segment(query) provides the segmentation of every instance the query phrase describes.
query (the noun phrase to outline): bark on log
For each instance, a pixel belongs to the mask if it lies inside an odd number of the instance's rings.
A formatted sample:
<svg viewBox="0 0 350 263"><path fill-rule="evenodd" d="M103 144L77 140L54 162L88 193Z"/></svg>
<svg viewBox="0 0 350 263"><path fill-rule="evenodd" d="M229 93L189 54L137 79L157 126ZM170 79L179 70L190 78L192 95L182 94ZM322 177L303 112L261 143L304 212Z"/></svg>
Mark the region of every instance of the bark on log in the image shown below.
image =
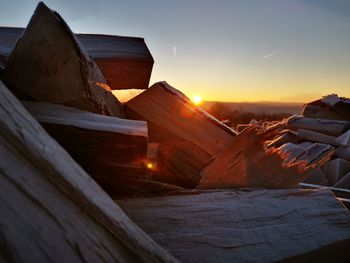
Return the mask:
<svg viewBox="0 0 350 263"><path fill-rule="evenodd" d="M96 174L108 177L145 177L147 173L148 136L147 123L143 121L128 120L96 114L58 105L48 103L30 102L21 101L25 107L43 126L47 132L63 146L78 163L90 174Z"/></svg>
<svg viewBox="0 0 350 263"><path fill-rule="evenodd" d="M12 51L7 62L4 74L4 80L9 87L19 90L36 100L45 102L58 103L84 110L111 116L122 117L123 113L120 103L112 93L103 76L97 66L81 46L63 19L55 12L51 10L42 3L39 3L26 29Z"/></svg>
<svg viewBox="0 0 350 263"><path fill-rule="evenodd" d="M198 107L194 106L186 96L169 85L165 82L158 82L144 92L129 101L125 105L125 110L128 118L145 120L148 122L149 134L149 141L159 143L159 158L160 176L158 180L186 187L194 187L200 179L199 174L201 170L211 159L216 154L234 139L236 133L228 127L218 121Z"/></svg>
<svg viewBox="0 0 350 263"><path fill-rule="evenodd" d="M330 190L294 190L229 190L196 194L191 192L187 195L140 199L118 200L116 201L131 219L167 249L182 262L318 262L350 262L350 212L335 198Z"/></svg>
<svg viewBox="0 0 350 263"><path fill-rule="evenodd" d="M134 224L97 184L72 159L42 128L0 81L0 215L0 259L4 262L123 262L133 261L156 262L177 262L174 258Z"/></svg>

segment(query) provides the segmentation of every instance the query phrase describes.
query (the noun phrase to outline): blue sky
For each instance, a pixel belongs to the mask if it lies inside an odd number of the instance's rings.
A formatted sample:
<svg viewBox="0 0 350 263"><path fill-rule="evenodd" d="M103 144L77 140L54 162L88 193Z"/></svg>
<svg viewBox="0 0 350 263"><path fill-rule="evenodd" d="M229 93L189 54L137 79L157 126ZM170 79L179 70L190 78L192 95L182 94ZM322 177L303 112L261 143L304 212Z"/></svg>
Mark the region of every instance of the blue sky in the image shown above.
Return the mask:
<svg viewBox="0 0 350 263"><path fill-rule="evenodd" d="M80 0L72 1L64 0L56 1L45 1L49 7L58 11L75 32L103 33L144 37L155 59L155 63L151 82L165 80L191 97L197 94L208 100L235 101L308 101L330 93L336 93L350 98L350 1L342 0L235 0L227 1L187 0L168 1L152 0L144 1ZM26 26L38 1L22 0L0 0L0 24L10 26Z"/></svg>

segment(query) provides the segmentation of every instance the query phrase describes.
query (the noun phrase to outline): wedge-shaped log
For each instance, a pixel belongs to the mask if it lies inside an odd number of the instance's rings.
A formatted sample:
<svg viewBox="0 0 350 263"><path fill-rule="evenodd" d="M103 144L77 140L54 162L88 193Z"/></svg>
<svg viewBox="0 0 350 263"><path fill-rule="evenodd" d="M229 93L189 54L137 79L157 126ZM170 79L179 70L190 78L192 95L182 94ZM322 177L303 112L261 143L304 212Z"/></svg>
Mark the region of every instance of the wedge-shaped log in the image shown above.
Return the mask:
<svg viewBox="0 0 350 263"><path fill-rule="evenodd" d="M118 179L124 179L135 177L144 177L147 173L147 148L148 136L147 123L143 121L128 120L91 113L60 105L45 103L22 101L25 107L43 126L50 135L59 142L84 169L91 175L101 175L95 177L98 182L105 186L104 180L99 181L98 178L110 178L110 183L114 180L117 184ZM113 188L113 185L108 185L109 188Z"/></svg>
<svg viewBox="0 0 350 263"><path fill-rule="evenodd" d="M121 105L115 96L113 95L102 74L94 62L80 45L67 25L61 17L42 3L39 3L26 29L10 55L3 75L5 81L10 88L17 89L36 100L45 102L58 103L88 111L113 116L123 116Z"/></svg>
<svg viewBox="0 0 350 263"><path fill-rule="evenodd" d="M330 190L294 190L258 190L232 191L228 190L193 194L191 191L188 195L138 199L120 200L116 201L131 219L138 224L141 228L182 262L310 262L333 262L336 257L336 262L350 262L350 212L335 198Z"/></svg>
<svg viewBox="0 0 350 263"><path fill-rule="evenodd" d="M0 190L0 242L1 246L0 253L1 262L135 262L141 261L148 262L175 262L174 258L136 226L110 198L67 153L57 142L53 140L0 81Z"/></svg>
<svg viewBox="0 0 350 263"><path fill-rule="evenodd" d="M129 118L145 120L148 122L149 134L149 141L159 143L159 159L160 177L156 179L186 187L192 187L196 185L200 179L199 174L201 170L211 159L216 154L234 139L235 132L199 108L193 105L186 96L166 83L167 82L158 82L144 92L129 101L125 105L125 109L126 113Z"/></svg>
<svg viewBox="0 0 350 263"><path fill-rule="evenodd" d="M79 41L96 63L106 79L111 89L144 89L148 88L150 78L154 61L152 56L143 38L110 35L92 34L75 34ZM0 65L5 65L11 51L24 30L24 28L6 27L0 27Z"/></svg>

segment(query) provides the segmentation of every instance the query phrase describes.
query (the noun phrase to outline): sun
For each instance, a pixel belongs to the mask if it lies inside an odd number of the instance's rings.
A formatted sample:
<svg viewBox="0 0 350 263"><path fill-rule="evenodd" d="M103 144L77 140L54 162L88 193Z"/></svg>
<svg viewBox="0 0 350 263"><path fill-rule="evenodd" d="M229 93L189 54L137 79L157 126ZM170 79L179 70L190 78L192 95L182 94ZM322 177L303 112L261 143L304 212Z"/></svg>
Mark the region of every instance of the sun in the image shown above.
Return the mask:
<svg viewBox="0 0 350 263"><path fill-rule="evenodd" d="M192 100L195 105L197 105L201 104L202 100L200 96L199 95L195 95Z"/></svg>

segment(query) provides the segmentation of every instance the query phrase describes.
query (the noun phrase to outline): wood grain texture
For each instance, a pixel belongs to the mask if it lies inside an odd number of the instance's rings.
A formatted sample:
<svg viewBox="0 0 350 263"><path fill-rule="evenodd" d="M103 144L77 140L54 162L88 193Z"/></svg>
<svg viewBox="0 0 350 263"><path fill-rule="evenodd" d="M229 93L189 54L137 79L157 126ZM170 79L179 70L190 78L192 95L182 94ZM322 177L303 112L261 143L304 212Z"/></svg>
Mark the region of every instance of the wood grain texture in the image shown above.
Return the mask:
<svg viewBox="0 0 350 263"><path fill-rule="evenodd" d="M284 156L277 151L264 148L263 144L266 138L270 136L270 132L262 132L256 127L252 127L245 130L236 137L233 142L215 156L212 162L205 167L201 172L201 179L197 187L200 189L224 189L240 187L288 188L295 187L309 175L305 172L319 163L323 163L325 159L318 160L310 165L306 162L292 159L288 161L289 155Z"/></svg>
<svg viewBox="0 0 350 263"><path fill-rule="evenodd" d="M134 224L97 184L72 159L42 128L0 81L0 215L0 258L5 262L126 262L134 261L155 262L175 262L175 259Z"/></svg>
<svg viewBox="0 0 350 263"><path fill-rule="evenodd" d="M5 82L9 88L20 91L34 99L40 101L61 104L96 113L112 116L123 117L123 111L119 101L112 93L104 77L93 60L89 56L79 43L64 20L55 12L51 10L42 3L39 3L26 29L12 51L7 62L3 76Z"/></svg>
<svg viewBox="0 0 350 263"><path fill-rule="evenodd" d="M150 78L154 61L152 56L143 38L95 34L75 34L76 37L88 53L94 60L106 79L111 89L144 89L148 88ZM7 60L10 53L15 46L17 41L23 32L25 28L9 27L0 27L0 65L6 65Z"/></svg>
<svg viewBox="0 0 350 263"><path fill-rule="evenodd" d="M129 101L125 105L125 110L128 117L134 119L146 120L148 122L149 134L149 141L159 143L159 149L160 175L158 179L167 182L187 187L193 187L198 183L200 170L209 163L212 157L233 140L236 133L199 108L193 105L185 95L175 89L165 82L158 82L144 92Z"/></svg>
<svg viewBox="0 0 350 263"><path fill-rule="evenodd" d="M60 105L45 103L21 101L26 109L42 124L46 131L68 151L75 161L79 163L89 174L96 175L102 175L105 177L112 177L116 179L125 179L129 177L145 177L147 173L148 136L147 123L143 121L128 120L91 113ZM113 184L108 186L113 189ZM100 184L100 181L95 178Z"/></svg>
<svg viewBox="0 0 350 263"><path fill-rule="evenodd" d="M348 262L350 258L350 212L336 200L330 190L293 190L226 190L222 191L197 193L189 191L187 195L140 199L118 200L116 201L129 217L167 249L182 262L330 262Z"/></svg>

